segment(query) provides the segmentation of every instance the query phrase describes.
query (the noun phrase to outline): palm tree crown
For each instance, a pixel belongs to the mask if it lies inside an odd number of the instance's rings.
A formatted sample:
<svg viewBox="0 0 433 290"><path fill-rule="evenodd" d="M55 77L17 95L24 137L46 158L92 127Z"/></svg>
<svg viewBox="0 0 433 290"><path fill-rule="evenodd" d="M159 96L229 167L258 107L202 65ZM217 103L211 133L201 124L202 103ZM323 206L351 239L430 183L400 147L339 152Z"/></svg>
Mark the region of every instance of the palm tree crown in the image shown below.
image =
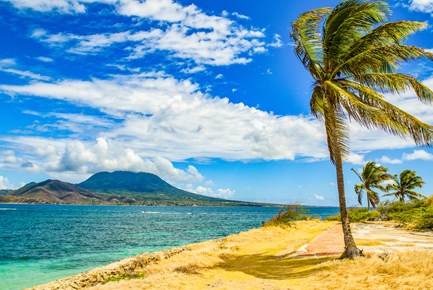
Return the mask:
<svg viewBox="0 0 433 290"><path fill-rule="evenodd" d="M369 209L371 205L374 209L379 202L379 194L372 189L378 189L382 191L386 190L382 183L393 178L388 173L388 168L379 165L374 162L370 161L364 165L361 173L359 173L352 168L351 170L357 175L362 183L354 185L355 191L358 196L358 201L362 206L362 194L365 190L367 196L368 208Z"/></svg>
<svg viewBox="0 0 433 290"><path fill-rule="evenodd" d="M427 197L419 193L414 191L415 188L422 187L425 183L420 176L417 176L417 171L405 170L400 173L399 177L396 175L392 176L395 183L387 185L386 191L390 192L383 196L394 196L402 202L404 202L405 197L411 200L418 199L422 199Z"/></svg>
<svg viewBox="0 0 433 290"><path fill-rule="evenodd" d="M363 126L369 128L377 128L401 137L411 137L417 145L431 145L433 141L433 127L421 121L393 105L385 100L384 93L397 93L413 88L421 102L433 103L433 92L412 76L397 72L399 63L406 62L422 58L433 59L433 54L414 46L405 45L404 41L408 36L425 27L426 23L407 21L401 21L385 23L390 12L389 6L385 1L371 0L344 0L334 8L320 8L302 14L292 23L291 36L294 42L294 52L314 79L310 108L313 115L319 119L324 121L330 158L336 167L340 209L346 249L345 254L351 258L358 256L360 251L356 248L350 229L344 190L343 159L348 156L349 150L348 145L349 141L348 126L350 120L354 120Z"/></svg>

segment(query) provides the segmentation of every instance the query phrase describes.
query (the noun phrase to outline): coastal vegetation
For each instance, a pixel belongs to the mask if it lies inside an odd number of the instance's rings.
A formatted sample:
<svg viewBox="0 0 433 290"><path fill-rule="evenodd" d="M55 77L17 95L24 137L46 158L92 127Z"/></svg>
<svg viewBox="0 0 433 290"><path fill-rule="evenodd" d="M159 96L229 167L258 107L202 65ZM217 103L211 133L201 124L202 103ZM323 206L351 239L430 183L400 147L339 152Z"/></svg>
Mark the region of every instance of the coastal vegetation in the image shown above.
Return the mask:
<svg viewBox="0 0 433 290"><path fill-rule="evenodd" d="M391 179L391 177L388 173L388 168L379 165L374 162L370 161L364 165L361 173L359 173L352 168L351 170L357 175L361 182L362 183L354 185L355 192L358 196L358 201L361 206L362 204L362 195L365 190L367 198L367 209L370 210L370 204L374 209L379 202L379 193L372 189L378 189L385 192L386 188L382 184L382 183Z"/></svg>
<svg viewBox="0 0 433 290"><path fill-rule="evenodd" d="M352 119L364 127L379 129L397 136L412 138L417 145L431 145L433 141L433 127L421 121L385 100L384 93L399 93L412 88L421 102L431 104L433 100L433 92L414 77L398 72L399 64L420 59L433 59L433 54L418 47L404 44L404 40L412 34L426 27L426 23L411 21L386 22L391 12L388 2L373 0L346 0L341 2L334 8L321 8L303 13L292 23L291 36L294 42L294 52L313 78L313 90L310 102L310 108L313 115L324 122L330 158L336 169L339 203L346 250L343 256L353 258L361 254L355 243L351 232L344 187L343 162L349 155L349 123Z"/></svg>
<svg viewBox="0 0 433 290"><path fill-rule="evenodd" d="M415 199L407 201L385 201L378 204L376 210L370 211L366 208L352 208L348 210L348 214L350 222L377 221L377 220L386 221L391 221L396 223L400 226L409 229L424 231L429 231L433 230L433 195L426 199ZM340 213L326 218L327 221L340 221L341 219Z"/></svg>
<svg viewBox="0 0 433 290"><path fill-rule="evenodd" d="M423 199L427 197L413 190L416 188L422 187L425 183L420 176L419 177L415 171L407 170L403 170L398 177L396 174L392 178L395 183L388 184L386 188L387 193L383 196L393 196L397 199L403 203L406 197L410 200Z"/></svg>
<svg viewBox="0 0 433 290"><path fill-rule="evenodd" d="M294 225L294 222L302 220L307 220L314 219L314 216L309 216L305 215L308 211L301 206L303 205L297 204L288 204L290 205L285 205L280 208L279 211L266 222L263 222L263 226L267 227L271 226L290 227Z"/></svg>

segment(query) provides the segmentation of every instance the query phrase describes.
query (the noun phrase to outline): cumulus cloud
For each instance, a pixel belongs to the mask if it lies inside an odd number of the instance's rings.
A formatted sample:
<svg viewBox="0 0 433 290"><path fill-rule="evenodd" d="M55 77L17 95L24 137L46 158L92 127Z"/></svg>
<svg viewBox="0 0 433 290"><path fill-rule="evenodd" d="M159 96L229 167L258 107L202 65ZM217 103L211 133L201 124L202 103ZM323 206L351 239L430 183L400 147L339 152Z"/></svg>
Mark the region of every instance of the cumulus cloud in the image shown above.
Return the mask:
<svg viewBox="0 0 433 290"><path fill-rule="evenodd" d="M354 153L350 153L346 160L348 162L353 164L362 165L366 163L364 159L364 155Z"/></svg>
<svg viewBox="0 0 433 290"><path fill-rule="evenodd" d="M376 161L386 164L401 164L402 162L402 160L398 159L392 159L386 156L382 156L381 158Z"/></svg>
<svg viewBox="0 0 433 290"><path fill-rule="evenodd" d="M221 189L221 188L215 191L211 188L207 188L202 186L199 186L194 189L193 185L189 183L186 187L186 190L190 192L207 196L213 197L227 199L231 199L234 195L236 190L232 190L228 188L226 189Z"/></svg>
<svg viewBox="0 0 433 290"><path fill-rule="evenodd" d="M0 176L0 189L15 189L15 186L12 184L10 182L7 177Z"/></svg>
<svg viewBox="0 0 433 290"><path fill-rule="evenodd" d="M426 160L428 161L433 160L433 154L431 154L427 152L424 150L414 150L414 152L409 154L405 153L403 155L403 160L410 160L408 161L417 160Z"/></svg>
<svg viewBox="0 0 433 290"><path fill-rule="evenodd" d="M15 156L15 152L11 150L5 150L7 151L0 152L1 155L4 156L4 162L7 163L11 164L16 163L19 161L17 157Z"/></svg>
<svg viewBox="0 0 433 290"><path fill-rule="evenodd" d="M186 171L174 167L170 161L162 157L158 156L152 159L139 157L131 148L126 148L116 142L102 138L98 138L95 143L87 143L76 140L57 140L48 145L43 138L22 137L14 141L18 143L25 143L30 141L33 150L39 159L35 161L27 161L20 166L28 171L39 172L43 169L47 172L55 173L72 172L83 175L93 174L102 171L110 171L121 170L137 172L147 172L155 174L171 182L201 182L204 178L195 167L189 166Z"/></svg>
<svg viewBox="0 0 433 290"><path fill-rule="evenodd" d="M28 95L64 100L73 103L98 109L118 120L115 125L107 121L100 121L100 131L105 137L126 144L140 156L152 156L159 155L173 161L191 158L222 158L227 160L272 159L293 159L297 157L309 157L324 158L328 157L323 127L318 121L308 116L278 116L240 104L231 103L225 98L214 98L200 92L197 85L188 81L179 81L170 76L155 72L128 76L117 76L110 80L98 80L86 81L66 80L55 83L34 82L26 86L1 85L0 90L6 93ZM64 114L56 116L69 124L69 127L62 123L62 128L66 128L75 133L88 134L77 129L87 123L98 124L97 119L87 120L82 116ZM113 128L104 130L104 126Z"/></svg>
<svg viewBox="0 0 433 290"><path fill-rule="evenodd" d="M326 199L322 196L315 194L314 195L317 200L322 200L322 201Z"/></svg>

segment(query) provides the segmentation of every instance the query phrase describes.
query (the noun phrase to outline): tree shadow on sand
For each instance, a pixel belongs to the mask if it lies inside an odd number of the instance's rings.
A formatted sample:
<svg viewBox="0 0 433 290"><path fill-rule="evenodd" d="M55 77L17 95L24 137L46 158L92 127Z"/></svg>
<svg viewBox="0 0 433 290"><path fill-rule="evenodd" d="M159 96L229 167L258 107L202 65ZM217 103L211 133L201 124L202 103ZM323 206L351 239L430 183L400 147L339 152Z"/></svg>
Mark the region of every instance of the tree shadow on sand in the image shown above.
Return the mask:
<svg viewBox="0 0 433 290"><path fill-rule="evenodd" d="M269 279L282 280L304 278L320 270L325 269L325 266L319 265L325 262L335 259L337 257L319 257L297 258L290 257L286 258L279 258L273 255L264 254L242 255L243 256L235 255L225 254L219 257L225 261L217 266L227 271L240 271L246 274L262 279Z"/></svg>

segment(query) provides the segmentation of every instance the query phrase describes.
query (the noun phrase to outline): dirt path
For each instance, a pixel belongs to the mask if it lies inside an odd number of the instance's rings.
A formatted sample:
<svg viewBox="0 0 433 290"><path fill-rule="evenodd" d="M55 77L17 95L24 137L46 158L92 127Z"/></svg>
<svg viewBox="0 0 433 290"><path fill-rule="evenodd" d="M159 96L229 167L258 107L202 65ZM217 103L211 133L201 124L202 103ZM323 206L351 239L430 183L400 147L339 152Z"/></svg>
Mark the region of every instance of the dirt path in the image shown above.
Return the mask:
<svg viewBox="0 0 433 290"><path fill-rule="evenodd" d="M358 248L362 249L365 253L369 252L382 253L386 252L389 253L420 249L429 250L433 250L433 232L422 232L410 231L399 228L395 224L375 222L373 223L362 223L354 224L352 232ZM344 251L344 246L342 229L341 224L336 224L323 233L318 236L309 243L300 248L292 257L324 256L341 255Z"/></svg>
<svg viewBox="0 0 433 290"><path fill-rule="evenodd" d="M353 234L359 248L361 248L366 252L398 252L412 250L418 250L422 249L429 250L433 250L433 232L421 232L404 230L395 226L395 224L383 223L374 222L376 223L363 223L355 224L354 227Z"/></svg>

